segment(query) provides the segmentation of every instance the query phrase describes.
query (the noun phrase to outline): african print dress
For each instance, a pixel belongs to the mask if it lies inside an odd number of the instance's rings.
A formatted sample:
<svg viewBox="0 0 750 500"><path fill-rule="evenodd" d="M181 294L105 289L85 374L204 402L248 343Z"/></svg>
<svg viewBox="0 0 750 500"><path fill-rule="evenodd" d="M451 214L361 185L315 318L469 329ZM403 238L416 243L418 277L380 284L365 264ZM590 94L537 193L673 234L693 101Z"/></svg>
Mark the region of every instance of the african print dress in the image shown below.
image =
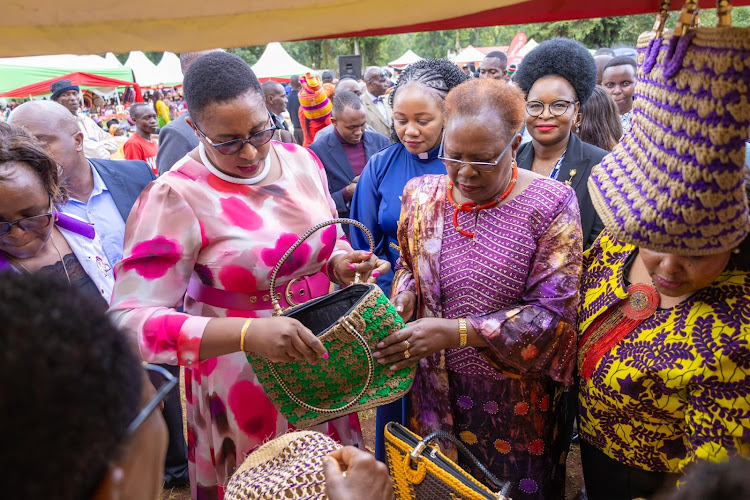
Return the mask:
<svg viewBox="0 0 750 500"><path fill-rule="evenodd" d="M278 155L282 170L281 178L273 184L262 186L241 185L222 180L203 165L187 157L146 188L133 208L126 227L124 258L118 265L111 314L116 325L136 338L144 360L185 366L188 430L188 455L193 499L222 499L224 484L249 453L266 441L292 429L265 394L246 358L240 351L199 362L201 336L211 317L271 317L271 305L253 311L224 309L199 302L186 293L191 279L203 285L230 292L253 293L268 290L271 270L299 236L318 223L334 218L337 211L329 194L323 166L311 152L295 145L272 142L270 154ZM339 227L332 225L308 239L281 268L280 285L294 278L326 271L329 258L352 250ZM361 435L356 414L315 427L345 444L360 445ZM175 310L184 302L184 313Z"/></svg>
<svg viewBox="0 0 750 500"><path fill-rule="evenodd" d="M561 403L564 387L572 385L576 350L575 319L582 255L582 236L577 201L572 188L551 179L537 178L512 200L477 214L460 212L459 225L476 236L472 239L459 234L453 223L453 207L446 198L447 176L429 175L410 181L404 192L402 216L398 232L401 255L393 286L393 295L409 289L418 295L417 317L466 318L488 344L484 349L471 347L450 349L419 361L416 378L409 399L409 427L421 436L440 429L457 435L497 477L512 482L512 499L562 499L564 494L565 452L560 430L565 426ZM481 475L462 459L459 463L481 480ZM445 450L454 452L446 443Z"/></svg>
<svg viewBox="0 0 750 500"><path fill-rule="evenodd" d="M680 473L683 467L697 459L721 460L732 454L750 455L750 274L729 268L713 283L671 309L657 309L653 316L645 320L599 360L590 379L581 379L579 427L581 438L618 462L639 469L656 472ZM586 253L581 289L582 299L579 311L579 331L581 335L602 314L627 296L625 281L627 262L636 249L633 245L622 243L605 231Z"/></svg>

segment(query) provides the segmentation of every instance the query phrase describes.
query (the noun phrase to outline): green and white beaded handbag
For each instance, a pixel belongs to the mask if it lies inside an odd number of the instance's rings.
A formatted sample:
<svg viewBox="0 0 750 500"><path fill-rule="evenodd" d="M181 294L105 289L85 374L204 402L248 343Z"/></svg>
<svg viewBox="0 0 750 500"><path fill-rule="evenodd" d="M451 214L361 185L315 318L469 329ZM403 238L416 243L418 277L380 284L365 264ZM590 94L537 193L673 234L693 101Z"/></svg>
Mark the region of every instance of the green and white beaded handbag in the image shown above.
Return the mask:
<svg viewBox="0 0 750 500"><path fill-rule="evenodd" d="M315 366L303 360L286 363L275 363L250 353L247 357L266 393L281 414L296 428L307 428L341 416L383 405L401 398L411 388L415 373L415 365L392 372L389 366L376 363L372 355L381 339L406 327L395 308L377 285L360 283L358 275L351 285L303 304L282 310L276 297L272 297L275 315L295 318L312 331L323 343L329 355L328 360L320 359ZM270 289L275 290L277 274L284 263L303 242L318 230L333 224L351 224L363 230L369 239L371 252L374 246L372 235L362 223L349 219L333 219L317 225L302 235L282 257L271 274Z"/></svg>

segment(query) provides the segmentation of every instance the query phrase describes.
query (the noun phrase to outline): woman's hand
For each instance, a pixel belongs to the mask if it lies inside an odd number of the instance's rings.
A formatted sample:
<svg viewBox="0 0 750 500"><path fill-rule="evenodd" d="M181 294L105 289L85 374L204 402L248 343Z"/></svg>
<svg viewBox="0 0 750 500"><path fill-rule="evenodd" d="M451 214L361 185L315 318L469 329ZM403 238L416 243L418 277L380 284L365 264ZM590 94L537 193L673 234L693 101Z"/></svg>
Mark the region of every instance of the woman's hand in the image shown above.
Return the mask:
<svg viewBox="0 0 750 500"><path fill-rule="evenodd" d="M410 291L405 291L398 294L398 295L391 299L391 303L394 305L396 310L404 321L407 322L413 318L417 302L417 297L415 293Z"/></svg>
<svg viewBox="0 0 750 500"><path fill-rule="evenodd" d="M316 363L319 358L327 359L328 355L326 350L321 341L307 328L295 319L284 317L256 318L251 324L245 338L245 350L262 356L273 362L289 362L303 359L312 364Z"/></svg>
<svg viewBox="0 0 750 500"><path fill-rule="evenodd" d="M359 251L355 251L336 258L332 264L334 271L334 276L341 280L341 284L345 286L354 282L355 276L358 272L362 282L371 283L375 283L378 276L388 271L391 267L389 262L378 258L371 252Z"/></svg>
<svg viewBox="0 0 750 500"><path fill-rule="evenodd" d="M435 353L445 349L459 346L458 321L439 318L423 318L410 323L403 329L387 337L377 345L378 349L373 355L380 364L391 364L391 370L399 370Z"/></svg>
<svg viewBox="0 0 750 500"><path fill-rule="evenodd" d="M330 453L323 460L326 494L330 500L347 500L351 499L366 500L390 500L394 498L394 492L392 482L385 464L376 460L372 454L351 446L347 446Z"/></svg>

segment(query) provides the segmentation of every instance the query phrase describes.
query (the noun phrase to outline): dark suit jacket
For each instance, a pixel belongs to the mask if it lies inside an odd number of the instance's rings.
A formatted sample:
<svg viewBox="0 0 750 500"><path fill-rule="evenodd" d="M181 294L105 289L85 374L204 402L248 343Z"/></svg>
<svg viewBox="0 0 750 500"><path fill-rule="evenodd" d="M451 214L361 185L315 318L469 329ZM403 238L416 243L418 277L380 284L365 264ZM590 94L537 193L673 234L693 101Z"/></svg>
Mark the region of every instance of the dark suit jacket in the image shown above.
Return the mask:
<svg viewBox="0 0 750 500"><path fill-rule="evenodd" d="M335 133L330 133L320 140L312 143L309 147L318 157L325 168L328 180L328 186L337 209L339 217L349 217L349 207L344 200L342 190L351 183L355 175L344 149ZM372 155L391 144L387 137L375 132L365 131L362 140L364 144L366 160L369 160Z"/></svg>
<svg viewBox="0 0 750 500"><path fill-rule="evenodd" d="M579 204L582 226L584 250L588 248L604 228L604 226L594 208L587 187L587 182L592 168L599 163L609 152L580 140L575 134L571 133L566 153L557 179L562 182L570 181L570 185L575 191ZM521 145L516 156L516 161L519 168L530 170L534 159L533 141ZM575 175L571 176L572 170L575 170Z"/></svg>
<svg viewBox="0 0 750 500"><path fill-rule="evenodd" d="M184 157L187 153L197 147L199 142L198 138L195 133L185 120L190 115L186 112L174 120L170 122L160 130L159 137L159 147L156 160L159 176L170 170L174 164Z"/></svg>
<svg viewBox="0 0 750 500"><path fill-rule="evenodd" d="M122 217L126 222L134 203L148 184L156 178L148 164L139 160L105 160L89 158L89 160L100 175L111 195L116 206Z"/></svg>

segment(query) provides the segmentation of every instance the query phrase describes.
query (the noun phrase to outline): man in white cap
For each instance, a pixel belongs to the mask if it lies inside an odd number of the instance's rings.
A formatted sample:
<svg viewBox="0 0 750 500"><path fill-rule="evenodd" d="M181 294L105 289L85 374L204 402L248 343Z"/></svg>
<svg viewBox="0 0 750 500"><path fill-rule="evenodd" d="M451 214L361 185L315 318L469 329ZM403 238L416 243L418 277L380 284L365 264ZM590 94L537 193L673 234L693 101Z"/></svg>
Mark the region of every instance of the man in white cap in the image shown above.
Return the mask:
<svg viewBox="0 0 750 500"><path fill-rule="evenodd" d="M83 114L79 114L80 104L80 88L69 80L59 80L51 84L50 90L52 93L51 100L58 102L68 109L75 117L79 128L84 136L84 140L83 144L85 156L89 158L106 159L110 159L110 156L118 151L118 147L114 137L106 132L91 118Z"/></svg>

